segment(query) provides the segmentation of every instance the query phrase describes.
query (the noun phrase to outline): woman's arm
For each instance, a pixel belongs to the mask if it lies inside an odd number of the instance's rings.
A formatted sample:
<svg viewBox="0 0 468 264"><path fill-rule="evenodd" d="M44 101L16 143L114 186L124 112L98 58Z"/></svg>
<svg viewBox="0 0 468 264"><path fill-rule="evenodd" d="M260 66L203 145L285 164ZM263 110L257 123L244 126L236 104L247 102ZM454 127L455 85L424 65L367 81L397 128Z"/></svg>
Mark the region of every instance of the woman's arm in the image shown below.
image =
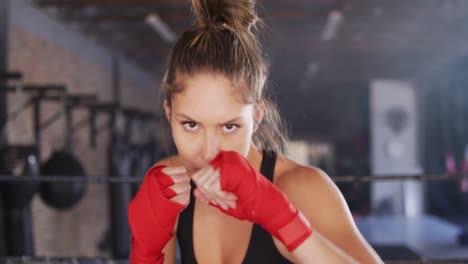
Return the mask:
<svg viewBox="0 0 468 264"><path fill-rule="evenodd" d="M175 264L176 262L176 241L175 236L173 236L166 245L163 250L164 256L165 254L164 264Z"/></svg>
<svg viewBox="0 0 468 264"><path fill-rule="evenodd" d="M332 243L325 238L316 231L314 231L302 244L291 253L291 258L295 261L293 262L298 264L305 263L359 263L354 259Z"/></svg>
<svg viewBox="0 0 468 264"><path fill-rule="evenodd" d="M304 244L300 246L298 251L289 252L275 239L275 243L282 254L292 259L296 259L301 262L310 258L306 263L320 257L327 258L322 253L335 251L344 253L361 263L384 263L377 254L367 242L357 228L344 198L339 190L329 176L319 169L298 165L298 167L285 174L280 176L275 184L285 193L294 206L300 210L310 223L314 231ZM332 253L329 257L338 256L339 254Z"/></svg>

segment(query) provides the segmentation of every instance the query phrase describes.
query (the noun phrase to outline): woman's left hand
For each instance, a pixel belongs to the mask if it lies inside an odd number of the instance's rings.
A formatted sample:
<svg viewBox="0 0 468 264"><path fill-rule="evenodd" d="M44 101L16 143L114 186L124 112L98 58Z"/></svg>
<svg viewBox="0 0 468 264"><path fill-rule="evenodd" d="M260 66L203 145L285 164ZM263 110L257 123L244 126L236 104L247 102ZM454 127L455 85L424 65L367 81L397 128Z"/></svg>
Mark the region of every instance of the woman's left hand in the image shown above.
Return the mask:
<svg viewBox="0 0 468 264"><path fill-rule="evenodd" d="M278 239L291 251L300 245L312 232L309 222L298 209L294 207L283 192L259 172L258 172L249 164L248 160L239 153L232 151L221 151L210 163L210 165L191 176L197 185L199 191L198 195L203 194L210 204L216 207L225 213L240 220L246 220L261 225L265 230ZM235 203L236 208L227 208L223 202L227 200L228 195L234 195L239 199L230 201Z"/></svg>
<svg viewBox="0 0 468 264"><path fill-rule="evenodd" d="M237 196L232 193L226 192L221 189L220 178L220 174L219 169L214 169L210 164L198 171L191 176L197 187L194 191L194 195L203 202L207 204L211 203L219 206L225 210L228 210L228 208L236 209L236 204Z"/></svg>

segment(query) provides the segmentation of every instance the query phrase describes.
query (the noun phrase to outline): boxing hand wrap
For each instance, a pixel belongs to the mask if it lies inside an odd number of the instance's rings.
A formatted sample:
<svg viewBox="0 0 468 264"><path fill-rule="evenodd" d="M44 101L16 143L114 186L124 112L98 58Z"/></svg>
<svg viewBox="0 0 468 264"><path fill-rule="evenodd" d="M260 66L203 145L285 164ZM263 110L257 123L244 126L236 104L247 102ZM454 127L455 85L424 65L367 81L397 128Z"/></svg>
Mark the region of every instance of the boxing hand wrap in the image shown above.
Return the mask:
<svg viewBox="0 0 468 264"><path fill-rule="evenodd" d="M128 213L129 223L132 233L130 262L133 264L153 263L162 264L164 261L164 255L162 251L165 246L172 237L173 230L178 214L183 210L185 206L169 199L177 194L170 188L174 183L171 178L161 171L167 166L161 166L152 167L145 176L144 180L137 193L128 206Z"/></svg>
<svg viewBox="0 0 468 264"><path fill-rule="evenodd" d="M311 235L312 230L308 221L301 213L301 212L290 203L286 195L261 174L255 170L241 154L231 151L222 151L209 163L216 169L220 169L220 174L221 190L234 193L238 198L235 210L231 208L224 210L220 206L214 205L224 212L241 220L247 220L260 225L268 232L283 243L289 251L293 251L305 240Z"/></svg>

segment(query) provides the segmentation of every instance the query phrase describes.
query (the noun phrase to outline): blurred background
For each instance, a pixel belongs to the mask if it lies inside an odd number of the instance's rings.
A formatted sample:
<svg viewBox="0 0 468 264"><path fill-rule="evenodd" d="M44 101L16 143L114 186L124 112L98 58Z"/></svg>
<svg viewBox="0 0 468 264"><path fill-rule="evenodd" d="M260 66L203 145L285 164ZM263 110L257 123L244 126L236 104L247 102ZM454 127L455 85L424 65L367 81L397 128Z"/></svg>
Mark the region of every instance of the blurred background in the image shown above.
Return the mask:
<svg viewBox="0 0 468 264"><path fill-rule="evenodd" d="M468 261L468 180L460 177L468 172L468 14L468 2L463 0L314 0L257 0L257 10L267 27L261 38L270 68L268 91L277 104L288 126L290 141L285 154L300 163L319 167L336 180L363 234L385 260L416 259L455 259ZM169 52L176 39L193 22L188 0L0 0L0 173L3 177L0 183L0 258L22 262L33 261L18 256L41 257L124 259L128 256L130 235L126 215L127 204L138 188L138 184L30 182L26 183L6 181L7 177L49 176L55 179L61 176L108 178L142 177L151 164L165 156L159 119L161 112L160 83ZM404 175L438 176L439 180L413 180L343 181L347 176L392 178Z"/></svg>

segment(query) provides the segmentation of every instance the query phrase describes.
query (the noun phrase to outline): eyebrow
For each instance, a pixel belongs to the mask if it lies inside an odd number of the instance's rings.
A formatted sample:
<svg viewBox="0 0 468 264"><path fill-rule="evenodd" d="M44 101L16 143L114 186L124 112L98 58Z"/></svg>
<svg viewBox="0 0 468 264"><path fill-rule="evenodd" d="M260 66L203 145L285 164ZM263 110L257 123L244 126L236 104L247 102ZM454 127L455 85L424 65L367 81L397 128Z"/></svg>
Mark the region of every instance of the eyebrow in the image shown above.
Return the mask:
<svg viewBox="0 0 468 264"><path fill-rule="evenodd" d="M181 113L175 113L175 115L179 116L184 118L198 123L199 122L194 119L185 114ZM234 118L225 122L224 122L220 124L225 124L232 123L241 119L243 118L241 117L238 117Z"/></svg>

